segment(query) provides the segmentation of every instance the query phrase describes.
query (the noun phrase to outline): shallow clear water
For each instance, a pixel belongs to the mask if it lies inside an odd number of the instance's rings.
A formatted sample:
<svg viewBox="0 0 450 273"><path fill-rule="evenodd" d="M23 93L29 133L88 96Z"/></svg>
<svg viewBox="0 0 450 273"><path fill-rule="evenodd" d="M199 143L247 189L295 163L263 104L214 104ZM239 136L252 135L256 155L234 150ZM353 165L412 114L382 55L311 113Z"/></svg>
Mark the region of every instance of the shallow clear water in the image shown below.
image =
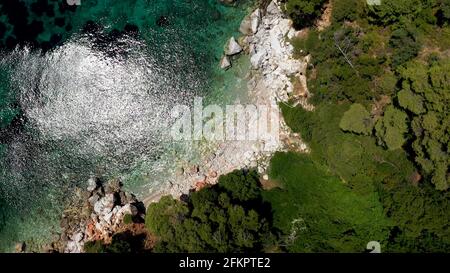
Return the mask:
<svg viewBox="0 0 450 273"><path fill-rule="evenodd" d="M56 35L62 39L57 46L46 52L25 47L2 51L0 66L0 107L1 121L7 125L18 109L22 110L23 124L13 132L2 130L2 134L11 134L0 146L0 250L11 251L14 242L27 241L29 245L54 239L58 232L59 220L65 197L72 193L74 186L84 187L87 177L94 174L105 177L120 176L124 178L125 187L142 196L158 188L174 170L174 158L183 156L195 158L197 151L189 145L174 146L169 140L170 111L176 103L190 105L194 96L200 95L223 104L244 94L247 62L244 57L231 71L223 72L218 67L224 44L231 35L238 35L237 29L251 1L243 1L236 7L224 7L215 0L151 0L82 0L82 5L65 17L65 26L55 26L50 15L38 17L44 23L44 31L35 38L40 43L50 40ZM80 31L90 19L100 26L97 30ZM127 23L139 27L139 34L121 31L128 28ZM55 5L55 17L62 16ZM26 1L29 5L35 1Z"/></svg>

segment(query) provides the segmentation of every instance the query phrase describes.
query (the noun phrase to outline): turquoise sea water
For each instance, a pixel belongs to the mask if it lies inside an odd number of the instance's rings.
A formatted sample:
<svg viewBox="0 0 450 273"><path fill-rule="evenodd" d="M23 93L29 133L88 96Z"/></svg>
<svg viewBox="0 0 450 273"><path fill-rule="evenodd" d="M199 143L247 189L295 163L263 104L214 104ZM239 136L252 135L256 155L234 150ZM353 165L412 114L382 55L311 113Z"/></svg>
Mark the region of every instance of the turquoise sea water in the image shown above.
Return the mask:
<svg viewBox="0 0 450 273"><path fill-rule="evenodd" d="M59 221L65 198L73 193L74 186L84 187L87 177L94 174L105 177L116 176L125 177L125 187L143 196L164 183L164 176L174 169L171 162L175 148L167 144L166 123L169 119L168 112L176 103L189 104L194 96L200 95L211 101L223 103L234 101L238 97L245 99L245 77L248 61L244 57L235 62L234 68L226 72L218 68L224 45L231 35L239 36L237 31L242 18L247 14L252 1L240 0L235 7L225 7L215 0L81 0L81 6L70 8L62 1L43 0L35 1L14 1L24 3L20 7L2 2L0 12L1 59L0 66L0 251L11 251L15 242L26 241L30 247L58 237ZM23 18L9 14L7 8L29 13ZM186 147L176 147L175 152L190 154L195 152Z"/></svg>

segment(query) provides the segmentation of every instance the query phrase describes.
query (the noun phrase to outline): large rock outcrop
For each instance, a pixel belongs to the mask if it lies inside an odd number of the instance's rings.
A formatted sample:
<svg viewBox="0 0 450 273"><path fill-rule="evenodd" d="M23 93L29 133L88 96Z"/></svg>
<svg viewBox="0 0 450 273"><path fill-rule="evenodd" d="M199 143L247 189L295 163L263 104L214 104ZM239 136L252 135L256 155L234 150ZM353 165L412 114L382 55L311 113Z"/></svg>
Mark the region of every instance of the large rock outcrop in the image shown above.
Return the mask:
<svg viewBox="0 0 450 273"><path fill-rule="evenodd" d="M272 1L268 6L258 25L257 29L253 30L242 39L243 43L243 47L247 49L250 56L251 65L255 72L249 82L249 90L255 92L254 96L261 102L265 102L270 101L271 105L281 102L286 102L293 97L294 85L292 79L296 79L299 83L306 83L306 69L309 58L298 59L294 58L294 49L290 42L290 40L296 37L299 32L294 29L292 21L284 15L279 5L276 1ZM298 102L310 111L312 107L304 100ZM257 17L261 12L257 8L250 17ZM305 96L307 96L307 90L305 90Z"/></svg>

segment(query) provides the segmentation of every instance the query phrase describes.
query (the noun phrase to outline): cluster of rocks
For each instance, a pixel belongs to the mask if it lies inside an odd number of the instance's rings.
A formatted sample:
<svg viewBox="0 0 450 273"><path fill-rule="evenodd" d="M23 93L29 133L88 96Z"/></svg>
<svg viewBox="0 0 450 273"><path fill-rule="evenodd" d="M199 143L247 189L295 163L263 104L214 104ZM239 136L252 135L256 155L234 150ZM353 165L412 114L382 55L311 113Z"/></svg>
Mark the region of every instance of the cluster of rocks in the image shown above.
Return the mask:
<svg viewBox="0 0 450 273"><path fill-rule="evenodd" d="M270 102L271 106L282 102L287 103L290 99L294 99L309 111L314 108L306 102L309 94L306 82L306 71L310 56L298 59L294 57L294 49L290 41L302 33L294 29L292 20L286 18L277 1L271 1L265 10L256 9L248 18L242 22L240 30L245 36L240 39L241 44L247 51L250 56L251 65L255 72L249 82L249 90L255 92L254 96L261 102ZM295 88L295 82L301 84L300 88Z"/></svg>
<svg viewBox="0 0 450 273"><path fill-rule="evenodd" d="M59 251L70 253L82 253L85 242L98 240L102 240L108 242L113 234L118 230L123 223L124 216L129 214L135 222L143 221L145 214L145 207L143 203L138 201L134 195L122 190L122 183L117 179L111 180L103 185L98 178L93 177L88 180L88 185L86 190L78 190L75 198L64 212L61 222L62 233L60 242L54 245L59 245Z"/></svg>
<svg viewBox="0 0 450 273"><path fill-rule="evenodd" d="M230 68L232 64L231 61L230 57L234 56L242 52L244 50L243 49L239 44L234 37L231 37L225 47L224 51L224 55L221 60L220 62L220 66L222 69L226 69Z"/></svg>
<svg viewBox="0 0 450 273"><path fill-rule="evenodd" d="M244 51L250 55L251 68L255 71L249 81L249 90L254 93L253 96L260 103L265 103L269 102L274 105L280 102L286 102L293 98L295 105L299 104L308 110L313 110L313 106L307 103L307 99L309 95L306 79L306 69L310 59L310 55L300 59L294 57L294 49L289 40L302 35L303 31L298 31L294 29L292 20L286 18L282 10L278 1L271 1L269 5L265 8L258 8L246 17L245 17L240 26L240 31L243 35L237 43L234 37L230 38L225 50L225 54L220 63L220 67L227 69L232 66L229 57Z"/></svg>

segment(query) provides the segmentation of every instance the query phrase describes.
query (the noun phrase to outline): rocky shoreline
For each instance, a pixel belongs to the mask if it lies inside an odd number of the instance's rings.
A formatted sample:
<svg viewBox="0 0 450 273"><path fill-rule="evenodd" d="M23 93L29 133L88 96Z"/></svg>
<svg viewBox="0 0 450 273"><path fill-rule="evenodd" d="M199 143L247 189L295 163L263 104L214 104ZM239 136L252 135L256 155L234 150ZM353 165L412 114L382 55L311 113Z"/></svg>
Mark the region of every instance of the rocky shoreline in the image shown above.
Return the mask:
<svg viewBox="0 0 450 273"><path fill-rule="evenodd" d="M203 147L205 156L200 163L180 162L173 181L168 181L167 185L140 201L132 194L123 191L120 180L111 180L103 183L95 177L89 178L87 189L78 189L64 212L61 221L62 233L59 240L47 247L47 252L83 253L83 246L87 241L101 240L108 242L113 234L123 227L124 215L131 215L133 222L144 222L145 209L150 203L158 201L163 195L171 195L176 198L180 198L192 191L217 183L218 177L238 169L256 168L263 179L268 179L267 170L273 152L291 149L301 152L309 152L309 148L303 143L298 134L292 133L281 117L280 138L273 141L242 141L210 143ZM247 76L249 94L254 104L263 105L279 109L279 103L284 103L290 106L301 105L308 110L314 110L307 102L309 94L306 82L306 70L309 60L308 56L301 59L294 58L294 50L289 41L297 36L301 35L301 31L297 31L293 28L291 20L286 18L278 1L270 1L269 5L259 7L251 12L242 22L240 27L241 37L231 37L224 48L224 55L218 65L225 70L232 67L232 59L238 58L242 54L249 54L251 67ZM25 245L20 245L22 251Z"/></svg>
<svg viewBox="0 0 450 273"><path fill-rule="evenodd" d="M83 246L87 242L101 240L106 243L110 242L112 236L124 227L124 217L128 214L134 223L143 223L145 216L145 205L137 199L135 195L122 190L122 183L117 178L103 183L102 181L95 177L91 177L87 182L87 189L77 188L74 194L64 210L60 224L62 230L59 240L43 247L43 252L72 253L80 253L84 252ZM19 251L19 247L16 247L16 251L23 252L24 248Z"/></svg>
<svg viewBox="0 0 450 273"><path fill-rule="evenodd" d="M253 10L245 17L240 26L241 37L230 37L224 47L224 53L218 65L226 71L233 66L233 61L246 53L250 58L251 67L247 76L249 96L252 104L263 105L279 110L279 103L284 103L291 107L299 105L308 110L313 110L313 106L306 101L310 95L306 83L306 69L310 59L309 55L299 60L294 57L294 49L289 40L302 35L302 31L296 31L291 20L287 18L283 12L279 1L270 1L269 3ZM146 205L166 193L178 198L192 190L197 190L207 185L216 183L219 176L230 172L236 169L251 168L256 168L262 177L266 177L270 159L274 152L290 149L302 152L309 152L307 145L300 139L299 135L292 132L280 115L280 139L269 141L258 140L254 141L226 141L210 143L204 147L206 155L200 163L181 162L176 173L176 178L168 184L166 188L143 200Z"/></svg>

